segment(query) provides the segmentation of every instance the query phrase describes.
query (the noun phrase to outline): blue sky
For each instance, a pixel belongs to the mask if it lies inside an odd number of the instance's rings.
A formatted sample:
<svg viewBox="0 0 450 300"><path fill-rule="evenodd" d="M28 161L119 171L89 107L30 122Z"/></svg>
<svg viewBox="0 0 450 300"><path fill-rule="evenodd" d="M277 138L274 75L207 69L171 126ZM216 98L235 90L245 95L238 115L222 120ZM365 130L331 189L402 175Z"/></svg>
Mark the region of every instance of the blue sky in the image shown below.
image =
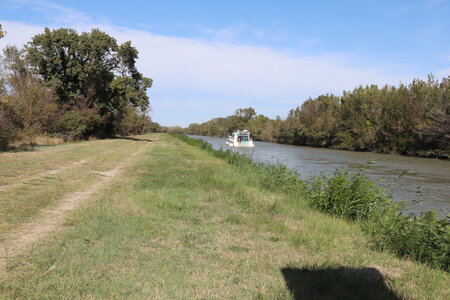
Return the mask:
<svg viewBox="0 0 450 300"><path fill-rule="evenodd" d="M206 121L215 117L230 115L238 108L252 106L258 112L271 117L286 116L290 108L294 108L310 97L325 93L339 93L362 84L391 84L408 83L414 78L425 79L430 72L439 78L450 75L450 4L448 0L407 1L172 1L68 1L0 0L0 22L8 34L0 42L0 47L9 44L21 45L45 28L72 27L80 32L98 28L117 38L120 43L130 39L140 52L139 68L145 75L154 79L154 86L148 91L152 107L152 119L164 125L177 125L186 126L190 123Z"/></svg>

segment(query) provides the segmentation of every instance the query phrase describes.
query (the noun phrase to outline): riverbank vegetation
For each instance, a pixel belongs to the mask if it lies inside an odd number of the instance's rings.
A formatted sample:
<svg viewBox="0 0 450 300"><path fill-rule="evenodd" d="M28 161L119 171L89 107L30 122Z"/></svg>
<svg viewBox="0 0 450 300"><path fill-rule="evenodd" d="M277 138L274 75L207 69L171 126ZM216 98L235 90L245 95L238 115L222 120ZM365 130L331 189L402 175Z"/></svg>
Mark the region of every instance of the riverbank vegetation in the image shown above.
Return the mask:
<svg viewBox="0 0 450 300"><path fill-rule="evenodd" d="M0 148L6 148L18 140L27 144L34 144L44 136L49 141L84 139L91 137L105 137L115 135L125 135L159 131L160 126L156 123L152 122L148 116L150 105L146 90L152 86L152 80L143 76L135 67L139 52L128 42L119 45L114 38L96 29L79 34L74 30L62 28L50 31L47 27L44 33L35 36L22 50L14 46L7 46L0 57Z"/></svg>
<svg viewBox="0 0 450 300"><path fill-rule="evenodd" d="M291 110L284 121L280 118L270 119L262 115L257 115L254 108L238 109L234 115L223 118L217 118L201 124L190 124L185 132L189 134L225 137L236 129L248 129L256 140L302 145L361 151L368 151L429 157L450 158L450 85L449 78L443 78L440 82L430 75L427 81L416 79L408 85L378 87L377 85L361 86L351 91L346 91L340 96L328 94L309 99L300 106Z"/></svg>
<svg viewBox="0 0 450 300"><path fill-rule="evenodd" d="M64 183L72 189L64 194L80 191L105 177L100 172L106 174L124 161L123 167L109 183L94 193L75 211L69 214L56 232L34 244L27 252L8 260L6 272L0 274L0 298L115 298L158 299L177 298L202 299L209 298L242 299L449 299L449 273L406 259L399 259L387 251L379 252L372 249L366 233L356 224L320 212L310 207L303 195L304 187L281 166L267 167L244 162L244 157L202 151L166 134L152 134L128 139L102 140L39 148L32 152L0 153L6 162L28 158L34 164L23 163L17 176L36 175L43 160L31 159L41 155L52 163L67 167L67 160L86 160L86 166L74 165L60 172L64 182L58 187L64 191ZM41 180L24 183L27 187L10 187L32 195L33 189L43 190L59 179L53 175L45 175ZM42 203L44 213L63 199L55 193L51 203ZM39 213L35 212L25 218L29 223ZM0 206L0 212L11 213L6 207ZM196 142L198 147L209 148L207 144ZM112 151L114 158L102 153ZM8 182L15 184L14 178L8 177ZM60 157L55 162L50 158L56 155ZM129 154L144 149L135 156Z"/></svg>
<svg viewBox="0 0 450 300"><path fill-rule="evenodd" d="M399 204L394 203L392 197L384 190L379 188L364 175L364 166L356 173L351 175L344 171L338 171L333 175L321 175L313 177L306 181L301 180L298 175L283 165L274 165L255 162L250 158L234 152L213 149L211 145L202 140L189 138L183 135L177 135L177 137L190 145L194 145L211 153L216 157L224 159L239 169L250 170L249 173L253 174L260 187L274 191L280 191L294 196L300 202L306 201L311 206L323 212L343 218L360 224L362 229L371 236L372 245L375 249L391 251L399 256L415 260L450 272L450 216L444 219L439 219L433 211L424 212L419 216L412 214L406 217Z"/></svg>

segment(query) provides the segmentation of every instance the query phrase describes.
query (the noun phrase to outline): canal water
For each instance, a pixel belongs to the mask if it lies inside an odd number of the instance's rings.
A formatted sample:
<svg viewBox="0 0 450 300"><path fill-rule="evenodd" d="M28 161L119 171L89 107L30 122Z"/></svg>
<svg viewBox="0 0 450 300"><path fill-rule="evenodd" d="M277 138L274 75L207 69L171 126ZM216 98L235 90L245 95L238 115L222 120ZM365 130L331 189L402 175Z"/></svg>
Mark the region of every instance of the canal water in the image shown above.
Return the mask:
<svg viewBox="0 0 450 300"><path fill-rule="evenodd" d="M375 161L366 171L367 175L380 186L389 187L396 201L406 201L411 212L418 212L433 209L437 211L440 216L445 216L450 210L450 160L443 160L364 152L358 152L299 146L286 145L255 141L255 148L232 148L225 145L225 138L219 138L199 136L191 136L189 137L203 139L215 148L232 149L241 153L249 155L256 161L274 163L280 162L286 164L290 168L296 170L303 179L322 173L331 174L337 169L345 168L351 173L357 171L360 166L371 160ZM404 171L408 171L407 175L399 176Z"/></svg>

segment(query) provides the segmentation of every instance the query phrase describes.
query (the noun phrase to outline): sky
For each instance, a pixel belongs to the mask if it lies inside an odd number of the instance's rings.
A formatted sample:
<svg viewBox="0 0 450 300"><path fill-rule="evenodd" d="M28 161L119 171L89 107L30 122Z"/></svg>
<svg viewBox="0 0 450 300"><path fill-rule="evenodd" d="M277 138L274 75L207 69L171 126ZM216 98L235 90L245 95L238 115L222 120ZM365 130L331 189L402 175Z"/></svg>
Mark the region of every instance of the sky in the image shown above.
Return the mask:
<svg viewBox="0 0 450 300"><path fill-rule="evenodd" d="M152 109L150 115L153 120L165 126L186 126L233 114L237 108L253 107L257 113L273 118L278 115L285 119L290 109L300 106L308 98L328 93L341 94L360 85L409 84L414 78L425 79L431 72L438 80L450 74L450 0L391 1L326 1L263 1L238 0L180 1L84 1L0 0L0 22L7 33L4 39L0 39L0 49L9 44L22 46L46 27L53 29L62 27L76 29L79 33L97 28L116 38L119 43L130 40L139 52L138 68L145 76L153 79L153 86L148 92Z"/></svg>

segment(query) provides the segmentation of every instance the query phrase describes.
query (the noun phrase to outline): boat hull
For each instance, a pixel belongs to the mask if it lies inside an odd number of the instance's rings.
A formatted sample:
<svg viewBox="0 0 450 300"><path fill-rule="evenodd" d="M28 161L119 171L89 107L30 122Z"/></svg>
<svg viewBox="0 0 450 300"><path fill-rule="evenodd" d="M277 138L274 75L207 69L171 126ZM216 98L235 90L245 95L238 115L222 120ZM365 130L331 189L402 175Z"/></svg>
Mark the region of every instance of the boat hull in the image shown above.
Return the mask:
<svg viewBox="0 0 450 300"><path fill-rule="evenodd" d="M227 145L231 147L241 147L248 148L255 147L254 143L253 142L245 143L236 143L232 141L228 141L227 139L226 144Z"/></svg>

